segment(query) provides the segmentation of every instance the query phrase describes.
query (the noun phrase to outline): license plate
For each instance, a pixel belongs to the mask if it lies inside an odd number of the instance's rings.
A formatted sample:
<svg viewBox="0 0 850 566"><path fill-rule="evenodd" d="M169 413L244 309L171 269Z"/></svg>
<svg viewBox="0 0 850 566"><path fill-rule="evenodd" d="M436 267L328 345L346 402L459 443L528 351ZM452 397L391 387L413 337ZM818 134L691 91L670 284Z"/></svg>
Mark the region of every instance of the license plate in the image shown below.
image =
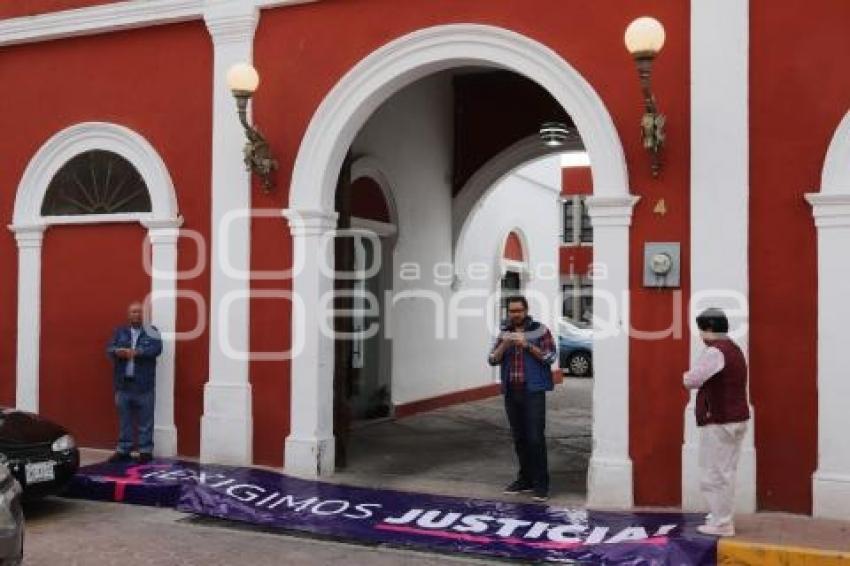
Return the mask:
<svg viewBox="0 0 850 566"><path fill-rule="evenodd" d="M26 483L29 484L55 480L54 467L55 462L49 461L46 462L42 462L26 464L25 469Z"/></svg>

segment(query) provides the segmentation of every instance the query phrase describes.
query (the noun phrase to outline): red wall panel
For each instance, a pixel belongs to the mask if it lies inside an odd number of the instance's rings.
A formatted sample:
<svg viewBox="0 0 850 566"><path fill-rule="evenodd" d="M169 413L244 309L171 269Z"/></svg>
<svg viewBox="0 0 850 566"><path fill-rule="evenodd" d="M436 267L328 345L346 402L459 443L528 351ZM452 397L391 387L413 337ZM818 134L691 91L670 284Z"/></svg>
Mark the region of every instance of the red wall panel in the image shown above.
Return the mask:
<svg viewBox="0 0 850 566"><path fill-rule="evenodd" d="M760 508L808 513L811 509L811 476L817 464L817 290L816 235L811 210L802 195L818 188L825 153L834 132L847 109L850 98L850 78L845 57L835 55L850 52L850 35L846 34L850 16L850 3L838 0L809 3L797 0L780 3L758 0L751 2L751 146L750 241L751 307L751 393L756 415L756 440L758 459L758 496Z"/></svg>
<svg viewBox="0 0 850 566"><path fill-rule="evenodd" d="M211 120L211 46L208 34L201 21L125 32L4 48L0 66L0 83L16 85L3 95L4 107L16 111L0 113L0 130L15 135L0 136L0 153L7 165L0 169L0 210L5 224L11 222L15 193L24 169L34 154L54 133L83 121L107 121L127 126L145 137L160 154L172 176L185 229L198 231L204 240L209 241L209 196ZM176 413L180 450L183 454L198 454L202 387L207 378L207 331L198 338L177 344ZM13 402L16 329L16 292L17 254L12 233L0 235L0 309L9 315L0 318L0 402ZM89 252L91 243L106 246L113 228L94 227L81 229L51 227L46 238L45 259L52 274L67 258L53 257L54 249L63 249L84 272L110 269L111 257ZM102 351L104 338L117 316L123 317L124 295L102 277L83 290L76 303L91 306L94 317L82 316L77 309L74 330L80 338L91 337L87 352ZM134 267L126 274L126 286L136 292L148 280L141 276L141 247L134 242L130 248ZM209 275L207 269L198 277L179 282L179 290L197 292L207 304L209 299ZM185 330L194 325L194 304L182 299L178 304L178 327ZM65 316L57 300L45 294L44 328L52 328L55 317ZM188 268L195 263L198 250L190 240L179 241L180 265ZM62 400L50 387L42 391L42 406L58 407ZM46 368L59 364L52 349L44 352ZM102 428L111 428L111 415L103 415ZM200 257L208 265L208 249ZM101 374L105 387L109 376Z"/></svg>
<svg viewBox="0 0 850 566"><path fill-rule="evenodd" d="M473 22L510 28L552 47L584 76L604 101L620 134L630 169L629 187L643 199L636 208L631 231L632 322L640 329L653 330L667 328L677 307L671 292L641 289L642 251L644 241L682 241L685 267L688 259L689 67L689 15L687 3L676 0L657 0L625 5L621 1L536 0L520 3L509 2L434 0L399 3L393 0L350 0L346 2L326 2L265 12L256 37L255 61L264 83L256 98L253 111L280 159L279 190L271 196L255 198L255 207L286 206L289 175L307 124L325 95L354 64L385 43L420 28L440 24ZM679 378L688 361L688 338L686 334L653 341L632 340L630 359L631 387L631 443L635 469L636 501L640 504L678 504L680 497L682 418L686 397ZM643 105L633 63L622 43L623 32L630 21L648 13L660 19L667 29L667 44L656 61L653 86L661 108L668 116L668 145L664 155L665 168L659 180L650 177L650 162L637 134ZM274 400L266 402L274 415L255 414L255 446L280 447L284 441L289 389L276 383L274 376L286 375L287 365L281 361L253 365L255 404L268 393ZM253 265L286 265L277 243L285 244L290 236L254 227L255 243L270 237L276 244L253 246ZM284 344L289 343L289 309L268 313L252 309L274 333L263 341ZM670 212L663 217L652 214L652 204L663 196ZM685 276L682 292L689 293L689 282ZM252 336L261 335L256 319ZM258 426L261 422L277 423L269 428Z"/></svg>
<svg viewBox="0 0 850 566"><path fill-rule="evenodd" d="M510 232L507 237L503 256L506 259L518 261L524 261L524 255L522 245L518 235L514 232Z"/></svg>
<svg viewBox="0 0 850 566"><path fill-rule="evenodd" d="M150 281L139 259L146 231L139 224L112 224L96 226L66 226L49 228L44 238L40 365L40 413L66 426L82 445L103 448L114 447L117 437L117 419L113 401L111 363L104 352L114 327L126 323L127 306L134 300L142 300L150 290Z"/></svg>
<svg viewBox="0 0 850 566"><path fill-rule="evenodd" d="M564 167L562 170L562 195L576 195L593 194L592 170L591 167Z"/></svg>

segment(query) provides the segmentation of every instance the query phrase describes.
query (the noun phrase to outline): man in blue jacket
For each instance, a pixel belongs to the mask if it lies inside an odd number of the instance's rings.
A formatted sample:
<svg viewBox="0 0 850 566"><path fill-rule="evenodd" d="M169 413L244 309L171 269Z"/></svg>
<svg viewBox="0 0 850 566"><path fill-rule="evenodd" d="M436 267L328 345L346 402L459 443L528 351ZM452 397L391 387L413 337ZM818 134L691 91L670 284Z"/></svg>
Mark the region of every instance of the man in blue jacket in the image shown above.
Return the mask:
<svg viewBox="0 0 850 566"><path fill-rule="evenodd" d="M138 435L139 463L146 463L152 461L155 399L155 381L156 359L162 351L162 344L158 330L153 325L143 325L143 307L141 303L135 302L128 307L128 325L118 327L114 332L107 351L114 364L113 381L115 401L118 412L120 425L118 445L116 451L110 458L110 462L130 462L135 429L134 420L138 422Z"/></svg>
<svg viewBox="0 0 850 566"><path fill-rule="evenodd" d="M520 469L517 479L505 488L505 493L514 494L533 491L535 501L544 502L548 500L549 480L545 434L545 393L553 389L552 371L551 367L556 359L556 350L553 338L546 326L533 320L528 314L528 303L524 296L513 296L508 301L508 320L502 325L500 334L489 355L488 362L493 366L501 366L501 384L508 420L511 428Z"/></svg>

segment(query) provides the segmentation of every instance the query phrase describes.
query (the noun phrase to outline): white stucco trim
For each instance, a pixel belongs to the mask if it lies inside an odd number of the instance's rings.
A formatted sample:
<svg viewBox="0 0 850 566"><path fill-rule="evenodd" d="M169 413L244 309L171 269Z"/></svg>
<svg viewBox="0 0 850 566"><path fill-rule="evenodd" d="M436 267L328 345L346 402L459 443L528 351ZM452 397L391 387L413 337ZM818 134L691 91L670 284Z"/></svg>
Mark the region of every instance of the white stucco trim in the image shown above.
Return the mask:
<svg viewBox="0 0 850 566"><path fill-rule="evenodd" d="M399 227L397 202L394 194L395 188L387 173L387 170L379 160L373 156L369 155L363 155L354 160L351 166L351 181L352 183L364 177L372 179L379 187L383 195L388 210L389 218L389 223Z"/></svg>
<svg viewBox="0 0 850 566"><path fill-rule="evenodd" d="M152 297L151 322L162 330L173 330L176 325L176 275L177 241L182 220L178 212L176 194L172 181L163 161L151 144L139 134L123 126L100 122L86 122L69 127L52 136L36 153L27 165L18 187L14 206L12 230L18 244L18 331L16 377L16 407L37 413L39 406L39 374L41 299L41 253L44 230L51 225L90 224L124 222L139 222L146 226L152 246L152 262L156 276L152 276ZM120 155L134 166L146 184L150 196L152 212L143 214L40 216L41 207L49 185L55 174L65 163L77 155L89 150L106 150ZM155 414L155 450L158 455L171 456L176 454L177 436L173 412L174 382L174 344L165 340L163 353L157 361L157 404Z"/></svg>
<svg viewBox="0 0 850 566"><path fill-rule="evenodd" d="M253 435L252 390L249 376L250 364L250 298L251 202L251 177L243 162L244 131L238 119L234 98L226 83L226 73L234 63L252 62L254 36L259 20L259 9L251 2L210 2L204 13L204 19L213 43L212 111L211 230L210 313L209 342L209 377L204 389L204 408L201 420L200 461L244 465L253 463Z"/></svg>
<svg viewBox="0 0 850 566"><path fill-rule="evenodd" d="M453 199L452 208L452 219L453 243L456 248L466 225L471 217L475 206L482 202L488 190L495 186L499 181L522 165L546 156L576 150L583 150L583 146L578 136L571 138L566 145L554 148L542 144L538 135L531 135L515 143L489 160L478 170L472 175ZM560 194L560 186L556 189Z"/></svg>
<svg viewBox="0 0 850 566"><path fill-rule="evenodd" d="M0 20L0 47L4 46L103 33L201 19L208 5L224 4L223 0L129 0L81 8ZM321 0L225 0L232 6L256 6L260 8L291 6L315 2Z"/></svg>
<svg viewBox="0 0 850 566"><path fill-rule="evenodd" d="M749 161L749 127L748 118L749 2L719 2L713 0L691 0L691 120L690 261L692 296L704 296L705 300L692 304L692 310L697 311L709 306L741 308L733 294L748 303L749 289L748 229ZM684 508L692 510L706 509L699 487L698 449L699 437L694 415L694 398L693 394L684 415L685 432L682 453L682 502ZM756 415L754 412L740 458L737 477L736 508L738 512L754 512L756 508L756 461L753 432ZM698 335L692 333L690 344L691 360L695 359L703 346ZM747 333L737 339L744 351L748 351ZM723 230L717 230L717 218L723 218ZM699 312L690 312L690 321Z"/></svg>
<svg viewBox="0 0 850 566"><path fill-rule="evenodd" d="M846 295L850 282L850 272L847 268L847 244L850 240L850 112L848 112L836 130L827 152L821 178L821 192L807 194L806 199L812 206L817 231L818 275L818 368L817 380L818 400L818 466L813 476L813 514L818 517L850 520L850 447L846 441L846 431L850 423L847 410L847 401L850 397L850 386L846 373L850 363L850 350L846 347L850 336L846 323L850 318L850 303Z"/></svg>
<svg viewBox="0 0 850 566"><path fill-rule="evenodd" d="M552 94L573 119L593 164L594 186L598 195L628 194L626 166L621 144L609 113L596 93L575 69L548 47L512 31L490 26L471 24L453 24L422 29L393 41L369 55L348 72L325 98L311 120L297 156L291 185L290 204L297 203L300 208L332 210L337 172L354 137L371 114L391 95L412 82L439 71L460 66L481 65L512 70L533 80Z"/></svg>
<svg viewBox="0 0 850 566"><path fill-rule="evenodd" d="M828 148L821 177L820 194L839 194L843 195L850 194L850 145L850 111L848 111L843 118L835 132Z"/></svg>
<svg viewBox="0 0 850 566"><path fill-rule="evenodd" d="M351 227L355 229L367 230L383 238L395 237L397 234L397 228L395 224L358 217L351 217Z"/></svg>
<svg viewBox="0 0 850 566"><path fill-rule="evenodd" d="M507 29L471 24L454 24L422 29L394 40L366 57L347 73L325 98L310 121L295 162L290 193L290 208L332 215L338 172L353 139L372 113L395 92L421 78L449 68L473 65L496 67L517 72L545 88L574 120L594 167L592 171L599 212L606 208L605 199L624 200L620 222L601 229L603 246L596 245L597 261L610 263L614 275L603 288L615 289L617 298L628 294L628 248L632 198L629 194L625 157L615 126L602 100L576 70L549 47ZM286 470L292 473L315 475L333 473L332 446L332 365L317 353L331 354L333 340L319 332L317 323L305 327L293 316L293 334L303 335L309 356L297 356L292 364L293 400L291 410L291 435L286 444ZM606 411L609 403L594 395L603 404L593 409L602 437L595 437L589 482L590 505L630 507L633 502L633 479L628 447L628 411ZM602 364L610 374L603 390L617 408L628 407L628 336L622 336L604 348L608 361ZM302 275L296 275L292 290L302 297L314 296L315 289L330 288L330 281L315 280L316 255L305 253ZM323 259L328 262L333 251L327 250ZM308 396L294 395L302 388ZM296 235L296 247L303 244Z"/></svg>

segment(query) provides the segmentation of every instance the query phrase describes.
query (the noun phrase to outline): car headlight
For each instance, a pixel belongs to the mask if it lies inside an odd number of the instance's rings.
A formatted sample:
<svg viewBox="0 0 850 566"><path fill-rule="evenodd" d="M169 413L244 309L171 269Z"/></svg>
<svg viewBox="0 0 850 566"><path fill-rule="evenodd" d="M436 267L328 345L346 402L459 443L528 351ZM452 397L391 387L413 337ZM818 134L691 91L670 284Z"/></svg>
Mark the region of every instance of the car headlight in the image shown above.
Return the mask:
<svg viewBox="0 0 850 566"><path fill-rule="evenodd" d="M70 435L64 435L56 440L52 445L52 451L57 452L73 449L75 446L75 442L74 438Z"/></svg>

